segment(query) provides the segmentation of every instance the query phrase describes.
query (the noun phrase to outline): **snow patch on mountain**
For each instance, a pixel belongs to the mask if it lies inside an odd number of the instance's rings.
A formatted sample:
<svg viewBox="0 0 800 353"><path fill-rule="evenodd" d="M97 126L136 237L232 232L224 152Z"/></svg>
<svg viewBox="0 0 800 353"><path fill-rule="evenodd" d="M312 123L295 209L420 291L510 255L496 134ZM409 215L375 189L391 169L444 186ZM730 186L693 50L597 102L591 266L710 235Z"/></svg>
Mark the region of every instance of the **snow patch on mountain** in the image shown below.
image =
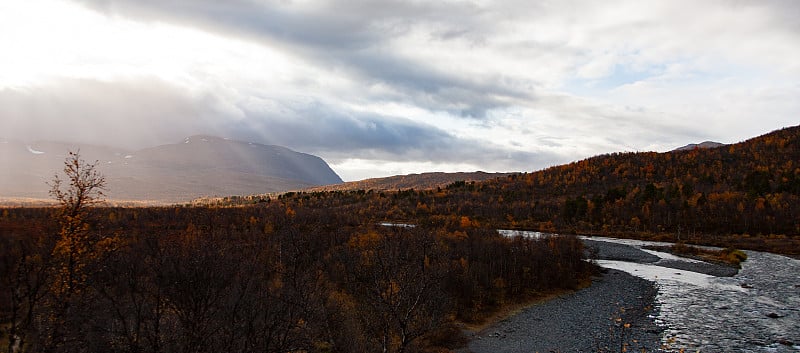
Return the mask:
<svg viewBox="0 0 800 353"><path fill-rule="evenodd" d="M45 152L36 150L31 147L30 145L26 145L27 150L31 153L36 155L45 154Z"/></svg>

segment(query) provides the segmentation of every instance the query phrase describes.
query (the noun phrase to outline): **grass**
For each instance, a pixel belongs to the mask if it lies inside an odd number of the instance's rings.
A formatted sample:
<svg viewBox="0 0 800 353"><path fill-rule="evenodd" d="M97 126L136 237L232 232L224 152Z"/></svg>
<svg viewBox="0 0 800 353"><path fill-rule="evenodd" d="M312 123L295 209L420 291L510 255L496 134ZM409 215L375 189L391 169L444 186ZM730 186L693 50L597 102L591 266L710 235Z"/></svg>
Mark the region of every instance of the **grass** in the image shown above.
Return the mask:
<svg viewBox="0 0 800 353"><path fill-rule="evenodd" d="M654 250L665 251L680 256L702 260L710 262L723 264L736 267L741 269L741 263L747 260L747 254L741 250L731 248L727 248L720 250L713 250L689 245L679 242L671 246L659 247L646 247Z"/></svg>

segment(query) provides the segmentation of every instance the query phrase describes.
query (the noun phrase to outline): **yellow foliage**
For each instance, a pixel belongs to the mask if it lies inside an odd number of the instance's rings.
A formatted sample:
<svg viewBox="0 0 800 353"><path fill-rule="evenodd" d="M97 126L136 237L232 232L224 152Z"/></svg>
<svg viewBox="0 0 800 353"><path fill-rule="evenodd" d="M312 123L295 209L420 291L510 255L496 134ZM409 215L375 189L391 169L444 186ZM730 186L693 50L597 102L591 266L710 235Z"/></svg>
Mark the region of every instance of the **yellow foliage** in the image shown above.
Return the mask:
<svg viewBox="0 0 800 353"><path fill-rule="evenodd" d="M279 289L283 288L283 283L282 279L280 275L278 275L274 277L271 282L271 287L275 289Z"/></svg>
<svg viewBox="0 0 800 353"><path fill-rule="evenodd" d="M463 231L459 231L457 230L453 232L447 232L444 236L445 238L453 240L460 240L467 239L468 237L467 233Z"/></svg>
<svg viewBox="0 0 800 353"><path fill-rule="evenodd" d="M393 280L388 283L386 290L382 293L382 297L388 302L394 302L394 299L399 292L400 292L401 288L400 285L395 281Z"/></svg>
<svg viewBox="0 0 800 353"><path fill-rule="evenodd" d="M493 287L498 289L502 289L506 287L506 282L503 278L499 277L492 282Z"/></svg>
<svg viewBox="0 0 800 353"><path fill-rule="evenodd" d="M357 306L356 302L350 295L343 291L332 291L329 295L328 299L336 305L348 310L354 310Z"/></svg>
<svg viewBox="0 0 800 353"><path fill-rule="evenodd" d="M381 238L381 236L376 232L371 230L364 234L356 235L350 238L348 242L348 246L355 249L366 249L373 248L377 245Z"/></svg>
<svg viewBox="0 0 800 353"><path fill-rule="evenodd" d="M467 216L462 216L460 220L460 227L463 228L467 228L472 226L472 223L469 217Z"/></svg>

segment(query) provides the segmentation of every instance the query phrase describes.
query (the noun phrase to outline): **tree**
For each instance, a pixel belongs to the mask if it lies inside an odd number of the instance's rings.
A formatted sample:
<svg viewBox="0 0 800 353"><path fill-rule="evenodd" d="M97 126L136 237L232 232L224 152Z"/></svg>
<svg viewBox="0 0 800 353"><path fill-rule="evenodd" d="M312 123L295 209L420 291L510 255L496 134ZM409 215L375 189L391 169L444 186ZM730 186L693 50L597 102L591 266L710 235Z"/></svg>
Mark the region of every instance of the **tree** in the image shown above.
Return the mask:
<svg viewBox="0 0 800 353"><path fill-rule="evenodd" d="M0 331L0 341L6 340L7 353L25 352L28 345L29 333L35 325L36 312L39 308L41 299L46 293L46 286L48 282L48 266L52 244L48 238L37 236L35 232L28 232L18 235L3 232L9 228L0 228L0 260L0 297L4 302L0 304L0 321L6 325Z"/></svg>
<svg viewBox="0 0 800 353"><path fill-rule="evenodd" d="M96 169L98 162L88 163L80 158L80 153L70 151L64 163L65 180L56 174L52 182L50 193L61 205L57 215L60 226L58 239L52 251L54 276L51 288L54 309L49 320L53 331L46 335L45 350L62 350L73 337L67 334L67 321L72 317L72 302L80 303L77 296L83 292L87 276L86 267L100 255L100 250L105 244L98 244L98 239L92 237L87 221L91 207L103 201L106 180Z"/></svg>
<svg viewBox="0 0 800 353"><path fill-rule="evenodd" d="M350 262L346 264L348 273L352 277L351 286L356 298L362 303L362 313L363 327L377 345L373 347L375 351L400 353L412 351L415 341L439 328L445 321L449 306L449 299L443 290L442 283L444 278L443 265L444 260L433 237L425 231L415 230L410 231L395 227L395 229L382 230L386 234L380 234L374 231L352 237L348 243L349 256Z"/></svg>
<svg viewBox="0 0 800 353"><path fill-rule="evenodd" d="M62 209L61 217L63 221L68 217L78 217L86 214L88 208L99 203L103 202L104 192L106 189L106 181L104 176L100 174L96 168L99 162L95 161L94 163L90 164L80 158L80 151L74 152L70 151L67 158L64 163L64 167L63 171L68 179L62 180L58 174L54 175L52 184L49 184L51 188L50 193L59 203ZM70 182L64 191L61 189L65 182Z"/></svg>

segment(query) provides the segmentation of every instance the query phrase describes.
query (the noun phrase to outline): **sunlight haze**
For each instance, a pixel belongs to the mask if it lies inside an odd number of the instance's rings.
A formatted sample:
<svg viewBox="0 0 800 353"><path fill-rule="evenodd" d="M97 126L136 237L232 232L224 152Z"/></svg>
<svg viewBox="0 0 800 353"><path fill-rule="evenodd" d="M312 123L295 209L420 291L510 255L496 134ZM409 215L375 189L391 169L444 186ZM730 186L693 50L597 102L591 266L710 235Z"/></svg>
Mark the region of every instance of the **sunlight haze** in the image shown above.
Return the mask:
<svg viewBox="0 0 800 353"><path fill-rule="evenodd" d="M797 123L800 107L800 5L792 1L570 1L436 2L386 1L248 1L32 0L3 2L0 7L0 138L29 142L49 140L138 148L178 142L191 135L203 134L283 146L322 157L344 181L428 171L531 171L599 154L624 151L663 151L708 140L731 143Z"/></svg>

